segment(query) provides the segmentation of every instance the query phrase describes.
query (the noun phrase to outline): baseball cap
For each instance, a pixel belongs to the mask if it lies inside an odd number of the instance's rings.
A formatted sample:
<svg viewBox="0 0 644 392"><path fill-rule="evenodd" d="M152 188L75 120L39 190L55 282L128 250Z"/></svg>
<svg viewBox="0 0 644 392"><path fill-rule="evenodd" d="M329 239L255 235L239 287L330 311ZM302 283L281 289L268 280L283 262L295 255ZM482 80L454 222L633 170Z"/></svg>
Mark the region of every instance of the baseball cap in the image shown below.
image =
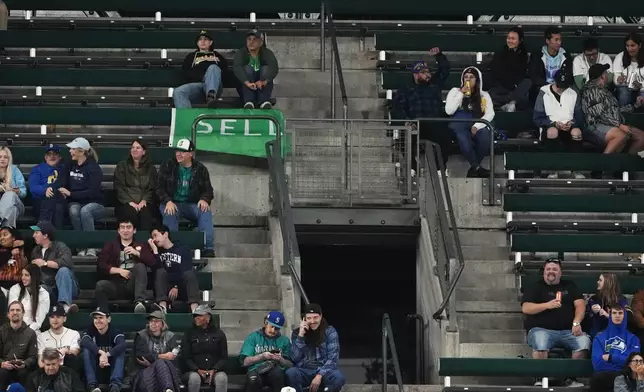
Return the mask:
<svg viewBox="0 0 644 392"><path fill-rule="evenodd" d="M50 237L55 233L55 226L50 222L44 221L40 221L37 225L29 227L34 231L40 231L41 233Z"/></svg>
<svg viewBox="0 0 644 392"><path fill-rule="evenodd" d="M253 35L259 38L263 38L263 32L258 29L250 29L252 30L247 31L246 35L249 36Z"/></svg>
<svg viewBox="0 0 644 392"><path fill-rule="evenodd" d="M67 315L63 306L56 305L52 307L51 308L47 316L50 317L55 316L59 316L63 317Z"/></svg>
<svg viewBox="0 0 644 392"><path fill-rule="evenodd" d="M429 67L426 61L421 60L414 62L411 68L413 74L414 73L418 73L424 70L429 70Z"/></svg>
<svg viewBox="0 0 644 392"><path fill-rule="evenodd" d="M200 305L196 307L192 313L194 317L194 315L204 315L208 314L212 315L213 313L213 311L211 307L207 305Z"/></svg>
<svg viewBox="0 0 644 392"><path fill-rule="evenodd" d="M81 137L77 137L79 138L76 138L71 142L66 145L67 147L72 148L76 148L84 150L89 150L91 147L89 141L86 139Z"/></svg>
<svg viewBox="0 0 644 392"><path fill-rule="evenodd" d="M273 311L269 312L266 318L267 323L277 328L283 328L285 323L285 318L282 312L278 311Z"/></svg>
<svg viewBox="0 0 644 392"><path fill-rule="evenodd" d="M60 148L57 144L53 144L51 143L45 146L45 150L46 152L53 151L57 153L60 153Z"/></svg>
<svg viewBox="0 0 644 392"><path fill-rule="evenodd" d="M197 37L197 41L198 40L202 37L208 38L209 40L213 41L213 39L210 33L206 30L201 30L198 35Z"/></svg>
<svg viewBox="0 0 644 392"><path fill-rule="evenodd" d="M322 314L322 310L319 304L311 303L305 306L305 310L304 314Z"/></svg>
<svg viewBox="0 0 644 392"><path fill-rule="evenodd" d="M156 310L152 312L146 317L147 320L154 319L159 319L165 321L165 316L162 311L158 310Z"/></svg>
<svg viewBox="0 0 644 392"><path fill-rule="evenodd" d="M90 316L93 317L97 315L101 315L107 317L111 316L110 315L110 313L108 309L99 306L92 312L91 312Z"/></svg>
<svg viewBox="0 0 644 392"><path fill-rule="evenodd" d="M567 74L567 73L564 69L560 69L555 75L555 79L554 77L556 83L559 88L566 89L572 86L572 80L571 76Z"/></svg>
<svg viewBox="0 0 644 392"><path fill-rule="evenodd" d="M602 74L610 68L610 65L606 64L593 64L589 69L589 80L594 80L602 76Z"/></svg>
<svg viewBox="0 0 644 392"><path fill-rule="evenodd" d="M13 383L9 385L7 389L7 392L25 392L25 388L19 383Z"/></svg>
<svg viewBox="0 0 644 392"><path fill-rule="evenodd" d="M175 144L175 149L178 150L187 152L191 152L195 150L195 146L193 142L191 140L187 139L181 139Z"/></svg>

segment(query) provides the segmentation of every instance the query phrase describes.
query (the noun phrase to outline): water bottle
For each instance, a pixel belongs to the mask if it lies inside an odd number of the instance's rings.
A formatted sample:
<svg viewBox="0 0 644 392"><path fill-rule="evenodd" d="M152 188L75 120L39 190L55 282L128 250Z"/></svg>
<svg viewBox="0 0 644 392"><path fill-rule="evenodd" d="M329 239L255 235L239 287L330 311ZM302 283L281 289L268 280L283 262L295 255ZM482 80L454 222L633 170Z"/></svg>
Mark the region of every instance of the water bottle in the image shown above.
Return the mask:
<svg viewBox="0 0 644 392"><path fill-rule="evenodd" d="M178 356L181 350L181 346L180 344L172 350L172 353L176 356Z"/></svg>

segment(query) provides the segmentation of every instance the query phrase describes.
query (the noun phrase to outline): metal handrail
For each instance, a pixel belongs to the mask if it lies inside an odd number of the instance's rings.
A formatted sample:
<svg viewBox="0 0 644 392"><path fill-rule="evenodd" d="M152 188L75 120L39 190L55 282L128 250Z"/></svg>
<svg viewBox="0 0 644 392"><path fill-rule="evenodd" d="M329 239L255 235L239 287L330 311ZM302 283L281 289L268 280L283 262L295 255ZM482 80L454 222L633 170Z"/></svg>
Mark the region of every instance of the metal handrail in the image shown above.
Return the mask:
<svg viewBox="0 0 644 392"><path fill-rule="evenodd" d="M292 277L305 303L310 303L295 267L295 263L300 259L299 249L296 234L286 178L284 163L280 153L279 141L274 140L266 143L266 150L269 167L270 183L274 209L275 209L279 219L282 238L283 254L283 267L282 272L289 273Z"/></svg>
<svg viewBox="0 0 644 392"><path fill-rule="evenodd" d="M408 318L412 320L416 323L416 384L423 385L421 384L426 384L425 363L425 324L424 317L419 314L409 314Z"/></svg>
<svg viewBox="0 0 644 392"><path fill-rule="evenodd" d="M334 62L337 69L338 81L340 86L342 103L343 105L343 118L346 119L348 115L348 98L342 68L338 47L336 29L332 13L328 11L328 21L329 31L331 38ZM335 98L334 95L332 98L334 107ZM332 83L335 83L333 76ZM334 69L331 70L334 72Z"/></svg>
<svg viewBox="0 0 644 392"><path fill-rule="evenodd" d="M488 193L489 206L495 206L494 187L494 179L495 161L494 157L495 141L494 134L495 136L495 130L492 123L482 118L477 119L455 118L419 118L416 120L421 121L442 123L459 122L465 122L474 124L477 123L484 123L490 130L490 151L489 155L490 157L489 162L490 169Z"/></svg>
<svg viewBox="0 0 644 392"><path fill-rule="evenodd" d="M404 386L397 352L390 320L390 316L386 313L382 316L382 363L383 377L382 392L387 392L388 386L388 367L387 363L388 351L388 344L391 351L393 364L398 386L398 392L404 392Z"/></svg>

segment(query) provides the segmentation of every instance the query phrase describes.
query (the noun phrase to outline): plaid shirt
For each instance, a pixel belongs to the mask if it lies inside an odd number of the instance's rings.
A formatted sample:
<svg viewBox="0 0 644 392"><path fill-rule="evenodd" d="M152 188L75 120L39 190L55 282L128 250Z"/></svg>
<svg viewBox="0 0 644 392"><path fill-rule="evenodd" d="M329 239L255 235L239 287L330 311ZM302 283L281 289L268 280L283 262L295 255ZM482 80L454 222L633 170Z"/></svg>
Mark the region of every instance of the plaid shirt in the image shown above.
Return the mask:
<svg viewBox="0 0 644 392"><path fill-rule="evenodd" d="M445 55L438 53L436 58L438 69L432 76L428 84L418 84L412 83L406 87L397 91L393 101L393 111L392 115L394 119L414 119L428 117L444 117L443 112L442 90L449 75L450 71L450 65Z"/></svg>
<svg viewBox="0 0 644 392"><path fill-rule="evenodd" d="M296 368L316 369L317 374L323 376L329 372L337 369L338 365L340 349L339 337L337 332L332 326L328 326L325 331L325 340L319 347L308 347L304 338L299 336L299 328L292 331L292 336L291 357Z"/></svg>

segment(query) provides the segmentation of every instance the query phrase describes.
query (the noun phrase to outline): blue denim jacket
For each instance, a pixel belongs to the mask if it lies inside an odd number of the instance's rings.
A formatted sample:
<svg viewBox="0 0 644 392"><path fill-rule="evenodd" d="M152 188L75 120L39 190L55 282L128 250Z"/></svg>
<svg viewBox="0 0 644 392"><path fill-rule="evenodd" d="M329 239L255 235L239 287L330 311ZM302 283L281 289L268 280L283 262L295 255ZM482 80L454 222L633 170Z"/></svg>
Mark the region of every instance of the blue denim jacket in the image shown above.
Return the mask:
<svg viewBox="0 0 644 392"><path fill-rule="evenodd" d="M311 350L315 351L316 362L323 365L316 368L316 373L323 376L329 372L337 369L338 365L340 349L339 337L337 331L331 326L327 326L325 333L325 341L318 347L308 347L304 338L299 336L299 329L295 329L292 334L291 357L296 368L309 368L308 364L307 355Z"/></svg>

